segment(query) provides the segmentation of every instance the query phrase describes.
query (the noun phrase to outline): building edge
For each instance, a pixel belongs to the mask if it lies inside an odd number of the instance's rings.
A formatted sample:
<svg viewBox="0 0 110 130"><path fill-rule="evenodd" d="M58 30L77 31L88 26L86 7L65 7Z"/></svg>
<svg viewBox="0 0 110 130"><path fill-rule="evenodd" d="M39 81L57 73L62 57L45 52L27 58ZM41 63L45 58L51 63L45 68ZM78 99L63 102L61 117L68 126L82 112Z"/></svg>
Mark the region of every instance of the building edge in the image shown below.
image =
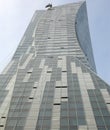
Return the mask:
<svg viewBox="0 0 110 130"><path fill-rule="evenodd" d="M92 71L93 69L96 73L96 66L94 60L93 52L92 47L90 35L89 28L87 13L86 1L83 1L83 2L80 7L76 15L75 27L76 31L77 39L81 48L83 51L85 55L85 56L87 59L90 65L91 68L92 66Z"/></svg>

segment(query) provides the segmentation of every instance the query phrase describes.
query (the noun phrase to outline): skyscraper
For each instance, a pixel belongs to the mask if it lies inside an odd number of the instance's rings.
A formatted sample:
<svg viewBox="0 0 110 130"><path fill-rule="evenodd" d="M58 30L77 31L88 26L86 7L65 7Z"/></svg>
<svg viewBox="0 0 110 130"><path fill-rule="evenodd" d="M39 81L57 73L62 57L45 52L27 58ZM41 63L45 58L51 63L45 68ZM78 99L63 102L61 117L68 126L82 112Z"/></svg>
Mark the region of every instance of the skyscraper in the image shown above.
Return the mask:
<svg viewBox="0 0 110 130"><path fill-rule="evenodd" d="M78 2L54 7L50 7L46 10L36 11L21 41L12 59L0 76L0 130L110 130L110 86L105 83L101 78L97 76L93 55L90 37L89 33L86 6L86 2Z"/></svg>

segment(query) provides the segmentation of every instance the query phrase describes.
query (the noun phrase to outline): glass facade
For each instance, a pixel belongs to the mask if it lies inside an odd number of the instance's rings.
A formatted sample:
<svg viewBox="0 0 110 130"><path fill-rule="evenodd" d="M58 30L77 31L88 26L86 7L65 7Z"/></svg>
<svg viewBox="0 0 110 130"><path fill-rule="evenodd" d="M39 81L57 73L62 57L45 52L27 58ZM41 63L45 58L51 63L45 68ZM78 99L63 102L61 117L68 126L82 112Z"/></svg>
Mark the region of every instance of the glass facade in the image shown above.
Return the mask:
<svg viewBox="0 0 110 130"><path fill-rule="evenodd" d="M89 33L87 17L86 6L86 2L80 2L78 3L68 4L51 8L46 10L36 11L15 53L11 61L0 75L0 130L110 130L110 86L105 83L101 78L97 76L92 51L91 43Z"/></svg>

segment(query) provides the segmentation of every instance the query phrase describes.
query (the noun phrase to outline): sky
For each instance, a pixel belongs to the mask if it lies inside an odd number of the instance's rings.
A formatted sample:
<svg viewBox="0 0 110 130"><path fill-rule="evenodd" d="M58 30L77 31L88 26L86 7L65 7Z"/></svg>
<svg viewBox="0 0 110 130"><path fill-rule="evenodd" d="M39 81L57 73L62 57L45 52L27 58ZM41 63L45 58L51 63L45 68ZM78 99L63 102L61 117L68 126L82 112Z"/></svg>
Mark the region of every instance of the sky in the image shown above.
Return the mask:
<svg viewBox="0 0 110 130"><path fill-rule="evenodd" d="M0 72L2 72L2 71L9 62L11 59L23 35L35 11L36 10L45 9L45 5L52 2L54 7L55 6L79 1L81 0L0 0ZM98 75L109 84L110 84L110 35L110 10L110 0L86 0L87 4L88 16L90 31L91 38L94 56L95 61Z"/></svg>

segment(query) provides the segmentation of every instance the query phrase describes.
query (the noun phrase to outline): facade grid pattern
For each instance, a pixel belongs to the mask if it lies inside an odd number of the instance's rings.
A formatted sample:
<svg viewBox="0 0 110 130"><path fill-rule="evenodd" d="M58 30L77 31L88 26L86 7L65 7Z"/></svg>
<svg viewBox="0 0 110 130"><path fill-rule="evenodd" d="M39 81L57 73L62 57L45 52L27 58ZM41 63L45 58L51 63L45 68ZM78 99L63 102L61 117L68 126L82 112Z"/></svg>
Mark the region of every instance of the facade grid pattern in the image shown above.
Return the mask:
<svg viewBox="0 0 110 130"><path fill-rule="evenodd" d="M53 7L49 9L45 10L36 11L12 59L0 76L0 130L110 130L110 86L103 81L97 74L93 56L92 49L89 32L88 25L86 6L86 2L80 2L76 3L68 4L65 5Z"/></svg>

